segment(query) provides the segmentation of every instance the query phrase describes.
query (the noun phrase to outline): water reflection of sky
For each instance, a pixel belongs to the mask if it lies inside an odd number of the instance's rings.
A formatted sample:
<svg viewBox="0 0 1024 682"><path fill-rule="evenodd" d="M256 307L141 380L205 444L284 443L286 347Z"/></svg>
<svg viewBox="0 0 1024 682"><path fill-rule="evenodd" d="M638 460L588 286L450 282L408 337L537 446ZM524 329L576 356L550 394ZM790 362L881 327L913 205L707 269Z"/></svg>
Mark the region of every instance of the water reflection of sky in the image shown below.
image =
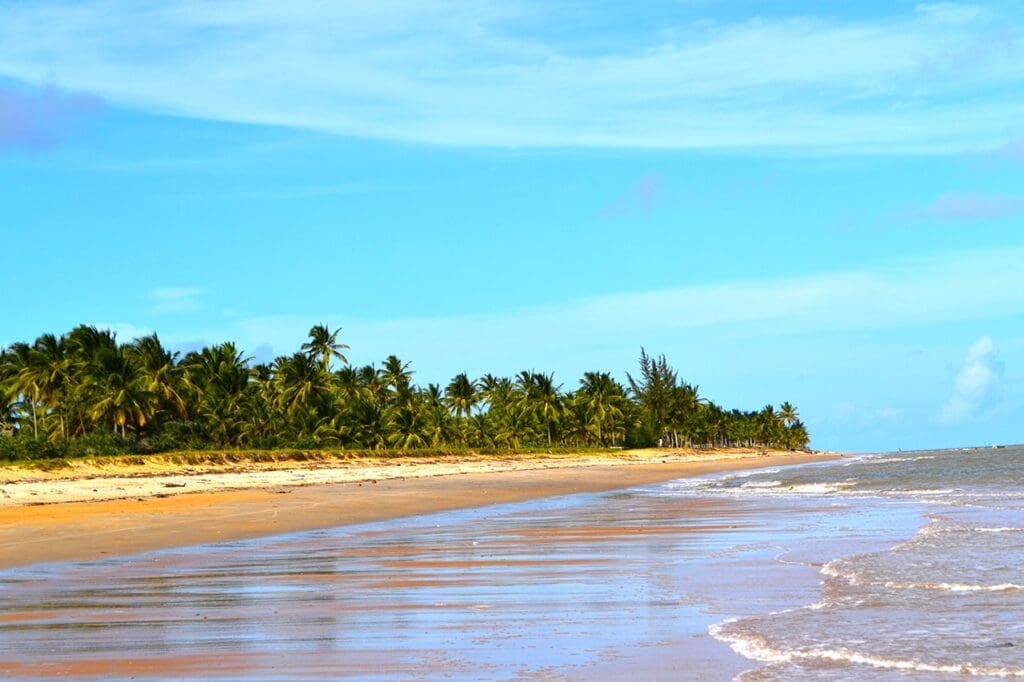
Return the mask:
<svg viewBox="0 0 1024 682"><path fill-rule="evenodd" d="M599 677L603 665L644 658L696 637L702 647L726 649L706 635L708 626L728 616L766 612L813 602L818 595L818 564L840 555L863 551L911 535L921 519L910 506L832 505L818 500L738 499L697 496L669 485L493 506L301 534L166 551L86 563L42 565L0 573L0 637L5 665L74 664L83 660L105 659L115 672L125 661L193 652L197 666L176 671L179 675L236 674L273 676L283 669L294 675L407 677L440 670L464 678L555 672L572 677Z"/></svg>

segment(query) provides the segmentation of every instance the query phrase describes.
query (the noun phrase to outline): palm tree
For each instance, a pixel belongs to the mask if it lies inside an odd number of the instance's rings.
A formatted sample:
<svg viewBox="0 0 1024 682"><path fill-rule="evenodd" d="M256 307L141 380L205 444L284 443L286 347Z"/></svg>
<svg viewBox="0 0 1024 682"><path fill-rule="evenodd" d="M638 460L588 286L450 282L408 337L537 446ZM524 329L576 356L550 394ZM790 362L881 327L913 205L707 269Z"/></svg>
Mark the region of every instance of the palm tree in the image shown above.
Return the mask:
<svg viewBox="0 0 1024 682"><path fill-rule="evenodd" d="M480 402L485 403L489 412L503 413L508 410L514 401L515 385L508 377L496 377L491 374L485 374L478 382L479 388Z"/></svg>
<svg viewBox="0 0 1024 682"><path fill-rule="evenodd" d="M409 368L410 363L403 363L396 355L389 355L384 361L381 374L386 384L393 389L395 396L395 403L407 403L410 398L411 380L413 373Z"/></svg>
<svg viewBox="0 0 1024 682"><path fill-rule="evenodd" d="M782 424L773 406L769 404L764 407L757 415L757 419L758 435L762 444L769 445L778 442Z"/></svg>
<svg viewBox="0 0 1024 682"><path fill-rule="evenodd" d="M97 372L88 378L94 397L89 409L92 418L99 422L107 421L113 425L115 433L120 429L121 439L127 439L126 428L129 423L143 429L156 407L158 398L154 391L150 390L145 376L134 366L125 353L120 351L104 355Z"/></svg>
<svg viewBox="0 0 1024 682"><path fill-rule="evenodd" d="M201 393L212 393L224 397L237 396L246 390L251 379L251 374L248 364L251 359L247 357L231 342L225 342L221 344L203 348L198 352L189 353L181 363L185 371L185 380L192 389Z"/></svg>
<svg viewBox="0 0 1024 682"><path fill-rule="evenodd" d="M248 364L250 360L230 341L187 354L181 363L184 373L184 382L191 407L190 411L201 423L205 431L220 445L237 444L241 426L245 422L246 410L253 395L250 388L253 377Z"/></svg>
<svg viewBox="0 0 1024 682"><path fill-rule="evenodd" d="M163 347L156 333L133 340L125 349L125 353L137 366L148 381L150 390L157 395L162 407L173 412L184 421L188 421L188 412L183 395L184 391L182 369L177 363L179 353L169 351Z"/></svg>
<svg viewBox="0 0 1024 682"><path fill-rule="evenodd" d="M470 380L465 372L455 376L445 389L445 396L449 405L457 416L467 417L473 407L479 400L476 383Z"/></svg>
<svg viewBox="0 0 1024 682"><path fill-rule="evenodd" d="M759 411L726 410L700 397L698 386L683 381L663 356L651 357L641 348L639 376L629 376L629 392L606 372L586 372L574 393L563 394L553 375L524 370L512 379L487 374L475 382L463 371L444 387L432 383L423 389L414 386L409 365L391 354L382 367L350 367L340 351L347 348L326 325L315 325L301 351L277 358L274 363L253 366L231 342L188 353L179 363L178 354L167 350L154 333L120 346L112 332L83 324L64 335L43 334L32 344L16 343L0 351L0 436L10 436L20 429L25 437L74 439L111 426L120 437L160 435L141 444L184 442L189 446L310 447L339 444L371 448L443 446L459 443L475 446L512 448L543 443L615 445L620 436L632 445L649 444L665 436L672 445L685 440L695 447L737 444L805 447L810 439L795 407L787 401L776 411L770 404ZM330 371L336 358L342 366Z"/></svg>
<svg viewBox="0 0 1024 682"><path fill-rule="evenodd" d="M623 388L606 372L585 372L581 381L580 394L587 417L587 422L595 428L598 444L604 444L603 429L606 423L611 422L613 429L615 420L623 417L622 404L625 399Z"/></svg>
<svg viewBox="0 0 1024 682"><path fill-rule="evenodd" d="M788 401L781 404L776 417L781 420L788 428L799 420L799 414L796 408Z"/></svg>
<svg viewBox="0 0 1024 682"><path fill-rule="evenodd" d="M301 349L314 359L319 358L323 371L330 371L330 366L332 359L337 358L343 365L347 365L348 361L341 351L350 349L348 345L338 342L337 338L341 331L340 327L332 333L326 325L319 324L312 327L308 334L310 341L302 345Z"/></svg>
<svg viewBox="0 0 1024 682"><path fill-rule="evenodd" d="M523 441L531 438L532 432L529 416L525 410L517 406L513 406L503 413L496 440L505 444L510 449L519 449Z"/></svg>
<svg viewBox="0 0 1024 682"><path fill-rule="evenodd" d="M15 352L6 348L0 348L0 427L5 435L13 435L19 424L20 409L22 405L17 384L17 377L18 371L17 356Z"/></svg>
<svg viewBox="0 0 1024 682"><path fill-rule="evenodd" d="M552 425L557 422L562 413L563 407L560 391L561 385L554 385L553 374L547 374L531 372L529 379L526 383L527 391L524 404L531 405L538 416L545 423L548 446L552 445Z"/></svg>
<svg viewBox="0 0 1024 682"><path fill-rule="evenodd" d="M322 404L329 395L331 374L324 371L314 363L314 359L307 354L296 353L291 356L276 358L273 367L274 381L277 385L279 398L286 413L293 414L305 407L315 408Z"/></svg>
<svg viewBox="0 0 1024 682"><path fill-rule="evenodd" d="M39 398L44 407L58 415L60 430L51 432L51 440L67 437L64 409L70 377L71 360L67 352L64 335L58 338L52 334L44 334L37 339L29 353L29 371L32 376L32 384L38 387Z"/></svg>
<svg viewBox="0 0 1024 682"><path fill-rule="evenodd" d="M425 435L428 429L427 425L420 410L413 404L403 404L388 409L385 414L384 423L388 431L387 441L390 446L405 449L412 449L426 445Z"/></svg>
<svg viewBox="0 0 1024 682"><path fill-rule="evenodd" d="M39 417L41 386L43 374L39 369L32 352L32 347L23 342L18 342L11 345L7 351L9 368L7 381L9 394L20 398L19 402L30 409L34 439L39 438Z"/></svg>

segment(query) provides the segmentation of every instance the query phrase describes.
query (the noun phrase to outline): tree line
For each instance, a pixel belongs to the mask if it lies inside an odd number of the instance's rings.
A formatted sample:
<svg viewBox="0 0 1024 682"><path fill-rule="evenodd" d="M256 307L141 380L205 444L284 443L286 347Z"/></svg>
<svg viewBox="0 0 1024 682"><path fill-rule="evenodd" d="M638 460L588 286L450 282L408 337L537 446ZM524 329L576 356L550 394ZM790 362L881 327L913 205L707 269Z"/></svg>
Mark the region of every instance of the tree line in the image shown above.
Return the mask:
<svg viewBox="0 0 1024 682"><path fill-rule="evenodd" d="M537 447L750 446L806 448L809 438L795 408L788 403L755 411L727 410L700 396L697 387L684 382L663 356L652 357L642 350L636 375L628 374L625 386L603 371L585 372L574 389L566 389L549 373L528 370L511 377L486 375L474 379L461 372L446 384L415 385L410 365L391 354L380 365L351 366L343 353L349 348L325 325L314 326L300 350L267 363L255 363L230 341L181 355L165 347L155 333L120 344L113 332L82 324L64 335L44 334L31 343L18 342L0 351L0 454L38 456L237 448L260 449L471 449L508 450Z"/></svg>

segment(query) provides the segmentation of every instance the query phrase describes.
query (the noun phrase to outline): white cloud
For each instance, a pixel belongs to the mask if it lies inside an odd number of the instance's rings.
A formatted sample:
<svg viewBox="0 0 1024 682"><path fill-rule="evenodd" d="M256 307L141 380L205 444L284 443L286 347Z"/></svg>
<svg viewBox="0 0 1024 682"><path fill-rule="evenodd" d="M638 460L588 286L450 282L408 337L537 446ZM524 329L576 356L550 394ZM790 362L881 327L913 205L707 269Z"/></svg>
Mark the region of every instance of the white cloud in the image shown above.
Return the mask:
<svg viewBox="0 0 1024 682"><path fill-rule="evenodd" d="M653 148L807 147L882 152L933 151L998 145L1020 133L1024 110L1024 46L1003 28L1017 19L952 3L925 4L912 11L849 23L812 17L760 18L665 25L646 34L549 31L573 12L611 12L609 4L571 10L559 3L457 1L447 2L324 3L312 0L209 3L187 0L170 3L108 0L89 4L45 2L0 4L0 74L32 83L53 77L63 84L146 110L221 120L300 127L347 135L441 144L519 146L615 146Z"/></svg>
<svg viewBox="0 0 1024 682"><path fill-rule="evenodd" d="M826 424L854 426L858 428L883 428L904 422L905 409L888 406L878 407L866 400L840 402L834 406L830 414L818 423Z"/></svg>
<svg viewBox="0 0 1024 682"><path fill-rule="evenodd" d="M156 289L150 293L149 298L152 303L151 313L157 315L178 314L196 312L202 309L201 297L206 293L206 289L195 287L171 287Z"/></svg>
<svg viewBox="0 0 1024 682"><path fill-rule="evenodd" d="M976 5L947 2L938 2L936 3L924 3L917 5L916 10L920 13L936 21L947 23L966 23L976 20L983 15L983 9Z"/></svg>
<svg viewBox="0 0 1024 682"><path fill-rule="evenodd" d="M666 290L608 295L543 306L483 314L362 320L339 310L306 314L248 316L229 320L226 328L188 331L180 339L237 340L247 351L266 344L276 353L291 352L301 344L310 326L321 322L343 327L341 338L352 347L352 362L378 361L389 352L411 360L429 377L442 377L458 371L516 371L523 365L571 369L631 365L640 344L671 355L685 344L697 341L713 348L725 339L744 338L747 346L761 339L826 332L904 328L935 323L1005 318L1024 315L1024 280L1017 265L1024 260L1024 248L937 255L892 263L884 267L827 274L686 286Z"/></svg>
<svg viewBox="0 0 1024 682"><path fill-rule="evenodd" d="M115 334L118 342L124 344L136 339L153 333L153 330L146 327L127 322L116 322L112 323L100 322L93 322L88 324L102 330L109 330Z"/></svg>
<svg viewBox="0 0 1024 682"><path fill-rule="evenodd" d="M998 399L1003 380L1004 366L998 359L998 349L990 337L982 335L968 350L965 362L955 378L953 392L944 405L939 416L939 421L950 424L968 422Z"/></svg>

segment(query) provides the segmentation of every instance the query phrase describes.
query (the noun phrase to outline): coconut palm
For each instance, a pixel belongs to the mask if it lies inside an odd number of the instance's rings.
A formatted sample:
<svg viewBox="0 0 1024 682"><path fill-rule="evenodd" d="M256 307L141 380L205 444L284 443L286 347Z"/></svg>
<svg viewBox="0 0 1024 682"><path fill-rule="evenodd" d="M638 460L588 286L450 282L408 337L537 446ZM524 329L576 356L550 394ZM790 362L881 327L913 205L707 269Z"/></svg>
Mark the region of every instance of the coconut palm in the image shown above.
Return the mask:
<svg viewBox="0 0 1024 682"><path fill-rule="evenodd" d="M90 416L99 423L105 422L112 425L115 433L120 430L121 439L127 439L127 425L132 425L142 429L155 411L158 400L157 394L149 388L145 375L133 364L125 353L118 348L118 352L104 354L96 372L87 378L93 399L89 407Z"/></svg>
<svg viewBox="0 0 1024 682"><path fill-rule="evenodd" d="M604 436L603 431L609 423L614 430L615 421L623 417L622 407L625 397L623 388L606 372L585 372L580 382L580 394L581 402L585 409L586 423L596 431L596 437L599 444L604 444Z"/></svg>
<svg viewBox="0 0 1024 682"><path fill-rule="evenodd" d="M71 360L66 347L64 336L58 337L52 334L44 334L37 339L29 352L29 367L25 369L31 376L31 384L38 388L38 397L45 409L57 415L60 428L52 431L50 438L54 440L58 438L66 438L67 434L64 409L67 402L67 393L70 380Z"/></svg>
<svg viewBox="0 0 1024 682"><path fill-rule="evenodd" d="M32 347L23 342L18 342L11 345L8 349L7 391L9 395L18 397L18 401L23 408L27 406L30 412L34 439L39 438L39 412L42 408L40 399L42 391L41 386L44 375L34 357L32 351Z"/></svg>
<svg viewBox="0 0 1024 682"><path fill-rule="evenodd" d="M781 420L785 426L789 427L796 423L799 419L799 414L796 408L788 401L781 404L777 413L777 418Z"/></svg>
<svg viewBox="0 0 1024 682"><path fill-rule="evenodd" d="M457 417L468 417L473 406L479 401L476 383L468 378L467 374L463 372L455 376L445 389L445 395L447 402Z"/></svg>
<svg viewBox="0 0 1024 682"><path fill-rule="evenodd" d="M274 382L276 385L281 406L287 414L295 414L306 407L315 409L324 403L330 394L330 382L332 375L322 370L308 354L296 353L290 356L277 358L273 365Z"/></svg>
<svg viewBox="0 0 1024 682"><path fill-rule="evenodd" d="M0 353L0 427L6 435L13 435L17 428L20 420L20 413L22 405L17 379L18 371L18 360L17 355L13 349L1 348Z"/></svg>
<svg viewBox="0 0 1024 682"><path fill-rule="evenodd" d="M184 372L177 362L179 353L166 350L155 333L134 340L124 348L125 352L149 382L149 387L158 397L162 408L177 415L180 419L187 421L189 417L184 397Z"/></svg>
<svg viewBox="0 0 1024 682"><path fill-rule="evenodd" d="M477 382L460 372L444 388L433 383L422 389L413 384L410 365L392 354L379 371L372 365L350 368L339 351L347 347L324 325L316 325L300 351L278 358L274 363L253 366L232 342L205 347L182 358L165 348L155 333L119 346L113 332L82 324L64 335L43 334L33 344L15 343L0 352L0 437L22 430L25 436L75 439L98 430L113 430L125 441L134 433L145 437L145 448L161 442L184 442L190 447L244 445L252 447L351 445L369 448L465 445L518 448L530 444L615 444L623 437L631 445L648 444L666 437L671 445L685 441L695 447L735 444L806 448L809 437L795 407L787 401L777 411L770 405L758 411L726 410L701 398L698 387L683 381L663 356L650 356L641 348L639 375L629 377L629 393L606 372L586 372L574 393L565 396L550 374L523 370L513 379L486 374ZM336 359L344 364L336 372L329 371Z"/></svg>
<svg viewBox="0 0 1024 682"><path fill-rule="evenodd" d="M517 406L513 406L503 413L499 425L496 441L511 449L517 449L521 447L523 442L533 438L533 432L529 414L523 409Z"/></svg>
<svg viewBox="0 0 1024 682"><path fill-rule="evenodd" d="M554 375L532 372L528 385L532 394L529 399L537 415L545 425L548 446L552 445L552 426L557 422L563 411L563 404L560 392L561 385L554 385Z"/></svg>
<svg viewBox="0 0 1024 682"><path fill-rule="evenodd" d="M348 345L338 342L337 338L341 331L340 327L332 333L326 325L318 324L311 328L308 335L310 340L301 346L301 350L306 352L311 359L319 359L323 371L329 371L332 360L336 358L344 365L348 365L348 361L341 351L350 349Z"/></svg>
<svg viewBox="0 0 1024 682"><path fill-rule="evenodd" d="M408 449L423 447L427 443L425 435L428 430L428 425L422 413L414 404L403 404L389 408L385 414L384 423L387 433L387 443L393 447Z"/></svg>
<svg viewBox="0 0 1024 682"><path fill-rule="evenodd" d="M766 446L779 441L782 429L782 423L777 414L773 406L768 404L757 414L758 435L760 442Z"/></svg>
<svg viewBox="0 0 1024 682"><path fill-rule="evenodd" d="M486 404L488 412L502 413L508 410L515 400L516 385L508 377L497 377L491 374L486 374L478 381L480 402Z"/></svg>
<svg viewBox="0 0 1024 682"><path fill-rule="evenodd" d="M394 393L392 402L396 404L408 403L411 398L411 380L414 373L409 369L410 363L403 363L396 355L390 355L384 360L381 375L385 383Z"/></svg>

